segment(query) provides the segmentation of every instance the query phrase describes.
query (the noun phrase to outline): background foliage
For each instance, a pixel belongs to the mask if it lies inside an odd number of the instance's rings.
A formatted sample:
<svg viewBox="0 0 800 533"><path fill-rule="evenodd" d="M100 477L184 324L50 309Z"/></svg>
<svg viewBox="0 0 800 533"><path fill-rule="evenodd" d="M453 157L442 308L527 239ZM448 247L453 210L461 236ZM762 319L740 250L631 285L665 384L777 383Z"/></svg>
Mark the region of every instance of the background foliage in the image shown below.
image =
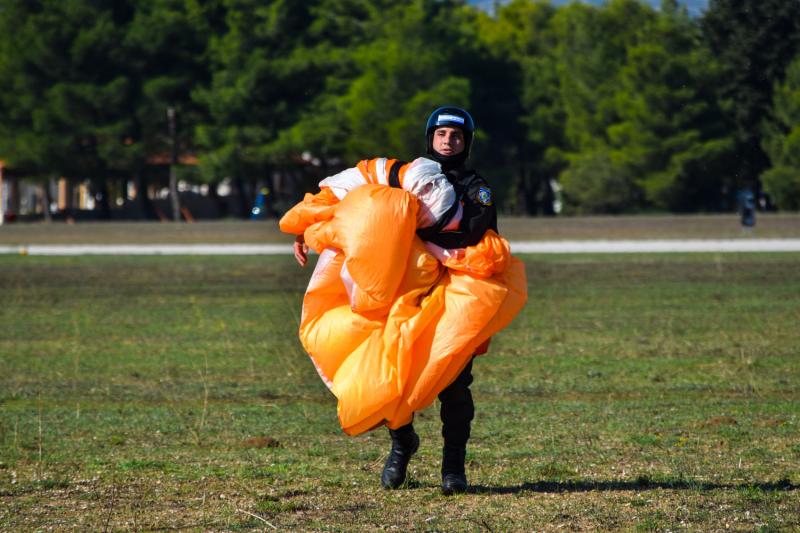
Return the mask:
<svg viewBox="0 0 800 533"><path fill-rule="evenodd" d="M152 172L152 161L169 152L166 108L177 110L180 153L196 155L199 165L183 176L214 185L226 179L243 194L242 214L258 187L270 187L277 213L323 176L368 157L383 155L410 159L423 152L423 123L432 109L444 102L469 107L479 127L471 162L494 184L502 210L517 214L551 214L556 189L568 213L607 213L653 211L693 212L731 210L739 189L765 190L778 208L800 208L800 162L797 158L800 63L800 1L712 0L701 16L692 16L674 0L663 0L658 10L639 0L611 0L599 6L576 2L557 6L541 0L513 0L487 12L460 0L365 1L361 0L160 0L151 2L76 0L0 0L0 157L14 173L46 183L56 177L89 180L101 200L128 181L140 183L164 178Z"/></svg>

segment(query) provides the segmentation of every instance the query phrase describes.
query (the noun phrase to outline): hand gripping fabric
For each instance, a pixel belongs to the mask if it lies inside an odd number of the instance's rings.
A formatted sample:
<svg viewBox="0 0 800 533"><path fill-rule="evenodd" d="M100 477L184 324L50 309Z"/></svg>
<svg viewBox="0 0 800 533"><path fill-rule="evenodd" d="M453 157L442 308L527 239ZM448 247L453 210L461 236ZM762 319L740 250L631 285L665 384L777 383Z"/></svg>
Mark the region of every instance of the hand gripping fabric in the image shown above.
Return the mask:
<svg viewBox="0 0 800 533"><path fill-rule="evenodd" d="M477 246L459 250L445 250L428 247L415 234L421 208L419 198L404 188L393 188L367 176L360 185L356 180L341 196L325 186L318 195L308 195L281 219L280 226L285 233L304 234L306 242L320 254L304 298L299 335L320 376L338 400L338 415L343 431L354 436L384 424L395 430L411 421L414 412L427 407L461 372L478 348L495 333L507 326L524 305L528 295L523 263L510 255L508 243L491 230Z"/></svg>

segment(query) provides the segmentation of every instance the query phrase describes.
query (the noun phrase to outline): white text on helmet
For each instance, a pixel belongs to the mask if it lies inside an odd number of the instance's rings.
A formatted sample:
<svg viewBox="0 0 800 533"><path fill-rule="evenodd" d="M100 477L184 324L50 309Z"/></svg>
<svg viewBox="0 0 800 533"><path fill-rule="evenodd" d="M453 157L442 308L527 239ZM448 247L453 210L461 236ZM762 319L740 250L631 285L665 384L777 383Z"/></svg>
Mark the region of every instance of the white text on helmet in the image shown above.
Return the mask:
<svg viewBox="0 0 800 533"><path fill-rule="evenodd" d="M461 124L465 124L465 119L462 117L454 115L448 115L439 115L437 119L437 123L440 124L446 122L455 122Z"/></svg>

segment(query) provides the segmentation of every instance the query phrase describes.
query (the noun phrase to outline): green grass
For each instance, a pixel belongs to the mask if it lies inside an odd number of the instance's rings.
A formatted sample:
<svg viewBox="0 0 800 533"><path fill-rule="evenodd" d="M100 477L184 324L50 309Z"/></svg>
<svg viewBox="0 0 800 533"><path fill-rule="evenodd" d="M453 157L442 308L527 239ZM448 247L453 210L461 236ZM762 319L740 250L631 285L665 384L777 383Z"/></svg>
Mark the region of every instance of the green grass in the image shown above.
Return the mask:
<svg viewBox="0 0 800 533"><path fill-rule="evenodd" d="M800 254L689 254L685 255L526 256L531 300L521 315L475 363L476 418L467 460L472 493L447 499L438 492L440 429L435 408L419 413L415 422L423 442L411 465L409 490L381 491L378 480L389 442L384 429L353 439L340 433L334 403L295 338L301 299L311 269L298 269L288 257L120 257L58 258L0 256L0 530L273 530L356 530L489 531L529 530L720 531L791 531L800 528L800 388L798 384L798 324L800 320Z"/></svg>

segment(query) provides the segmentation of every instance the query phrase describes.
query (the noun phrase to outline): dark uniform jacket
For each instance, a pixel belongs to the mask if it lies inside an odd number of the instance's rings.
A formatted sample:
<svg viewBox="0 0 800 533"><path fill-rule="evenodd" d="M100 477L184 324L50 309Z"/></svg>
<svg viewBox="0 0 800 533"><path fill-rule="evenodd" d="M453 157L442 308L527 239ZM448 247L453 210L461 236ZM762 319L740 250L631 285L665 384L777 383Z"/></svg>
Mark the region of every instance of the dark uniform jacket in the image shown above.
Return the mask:
<svg viewBox="0 0 800 533"><path fill-rule="evenodd" d="M454 187L458 201L454 205L454 209L433 226L417 230L417 234L422 240L430 242L447 249L463 248L468 246L472 246L480 242L487 230L491 229L497 232L497 215L490 188L487 182L475 170L462 168L448 171L445 175ZM456 211L459 201L463 207L463 214L457 230L453 231L442 231Z"/></svg>

